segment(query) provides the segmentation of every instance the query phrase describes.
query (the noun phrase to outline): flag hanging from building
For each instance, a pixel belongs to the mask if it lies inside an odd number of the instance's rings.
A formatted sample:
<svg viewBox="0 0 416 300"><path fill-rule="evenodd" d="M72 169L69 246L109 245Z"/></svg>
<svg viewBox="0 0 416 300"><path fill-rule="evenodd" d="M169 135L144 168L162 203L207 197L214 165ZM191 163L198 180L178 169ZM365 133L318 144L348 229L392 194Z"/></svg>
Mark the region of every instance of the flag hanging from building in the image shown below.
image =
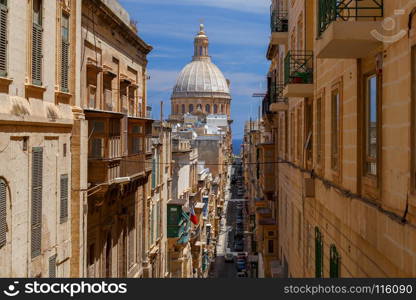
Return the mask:
<svg viewBox="0 0 416 300"><path fill-rule="evenodd" d="M197 225L198 223L198 219L195 213L194 208L194 204L192 204L194 203L190 204L190 219L193 224Z"/></svg>

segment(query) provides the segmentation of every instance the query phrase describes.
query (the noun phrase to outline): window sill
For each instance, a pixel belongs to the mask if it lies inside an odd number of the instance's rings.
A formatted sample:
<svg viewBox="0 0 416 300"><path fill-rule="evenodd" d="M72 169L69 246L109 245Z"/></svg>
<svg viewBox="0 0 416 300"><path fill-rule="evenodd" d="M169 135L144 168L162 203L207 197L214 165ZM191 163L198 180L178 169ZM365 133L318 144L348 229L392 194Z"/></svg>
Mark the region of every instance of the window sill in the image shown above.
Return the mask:
<svg viewBox="0 0 416 300"><path fill-rule="evenodd" d="M5 77L0 77L0 85L3 86L9 86L13 81L13 79Z"/></svg>
<svg viewBox="0 0 416 300"><path fill-rule="evenodd" d="M32 98L43 99L43 95L46 90L46 87L32 84L25 84L26 94L26 98Z"/></svg>
<svg viewBox="0 0 416 300"><path fill-rule="evenodd" d="M70 104L70 101L73 95L67 92L60 91L56 91L55 94L56 104L62 103L65 104Z"/></svg>

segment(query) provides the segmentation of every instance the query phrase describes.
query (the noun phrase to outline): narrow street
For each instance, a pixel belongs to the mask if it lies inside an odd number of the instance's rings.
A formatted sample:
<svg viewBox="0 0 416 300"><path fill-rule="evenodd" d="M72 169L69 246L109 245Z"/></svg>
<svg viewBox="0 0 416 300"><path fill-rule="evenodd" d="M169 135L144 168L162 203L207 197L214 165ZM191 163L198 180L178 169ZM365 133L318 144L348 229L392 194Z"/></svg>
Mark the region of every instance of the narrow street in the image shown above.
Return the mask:
<svg viewBox="0 0 416 300"><path fill-rule="evenodd" d="M233 278L237 277L236 257L238 253L246 252L243 233L245 226L246 218L243 212L245 207L244 192L242 187L241 166L239 165L232 165L230 175L225 201L224 214L221 223L221 229L219 239L217 246L217 256L211 268L211 277L216 278ZM234 257L232 261L226 261L225 257L227 252L232 253Z"/></svg>

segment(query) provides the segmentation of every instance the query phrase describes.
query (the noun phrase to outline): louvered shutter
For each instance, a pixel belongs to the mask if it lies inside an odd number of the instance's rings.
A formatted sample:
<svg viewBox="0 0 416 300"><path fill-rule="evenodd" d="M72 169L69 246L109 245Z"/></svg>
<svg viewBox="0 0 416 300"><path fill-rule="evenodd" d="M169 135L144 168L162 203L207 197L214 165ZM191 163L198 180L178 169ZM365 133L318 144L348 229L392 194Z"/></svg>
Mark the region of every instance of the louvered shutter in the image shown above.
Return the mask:
<svg viewBox="0 0 416 300"><path fill-rule="evenodd" d="M55 254L49 258L49 278L56 278L56 263L57 255Z"/></svg>
<svg viewBox="0 0 416 300"><path fill-rule="evenodd" d="M1 1L0 4L0 76L7 76L7 42L8 44L7 35L7 17L8 13L7 2L5 1Z"/></svg>
<svg viewBox="0 0 416 300"><path fill-rule="evenodd" d="M41 253L41 243L42 211L42 194L43 172L43 148L39 147L37 148L33 148L32 167L32 191L31 214L31 250L32 258L38 257Z"/></svg>
<svg viewBox="0 0 416 300"><path fill-rule="evenodd" d="M42 57L43 59L42 49L43 29L41 25L34 23L33 22L32 33L32 83L38 85L42 85Z"/></svg>
<svg viewBox="0 0 416 300"><path fill-rule="evenodd" d="M65 175L61 175L60 184L60 222L61 224L67 221L68 217L68 176L66 173Z"/></svg>
<svg viewBox="0 0 416 300"><path fill-rule="evenodd" d="M7 220L6 216L7 202L7 197L6 199L7 193L7 186L4 180L0 180L0 248L2 248L6 243Z"/></svg>
<svg viewBox="0 0 416 300"><path fill-rule="evenodd" d="M65 41L62 41L62 47L61 52L62 50L61 56L62 54L61 61L61 87L62 91L67 92L69 91L69 43Z"/></svg>

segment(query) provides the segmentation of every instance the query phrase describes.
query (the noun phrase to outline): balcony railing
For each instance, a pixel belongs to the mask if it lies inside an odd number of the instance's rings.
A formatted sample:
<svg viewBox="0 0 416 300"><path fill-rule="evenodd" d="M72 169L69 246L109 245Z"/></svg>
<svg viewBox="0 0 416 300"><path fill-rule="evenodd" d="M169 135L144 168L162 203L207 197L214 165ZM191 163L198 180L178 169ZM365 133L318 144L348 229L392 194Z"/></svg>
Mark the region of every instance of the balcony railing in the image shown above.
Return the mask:
<svg viewBox="0 0 416 300"><path fill-rule="evenodd" d="M270 23L271 28L271 32L288 32L288 12L283 10L272 10L271 13L271 25Z"/></svg>
<svg viewBox="0 0 416 300"><path fill-rule="evenodd" d="M120 166L120 176L123 177L133 177L145 172L145 159L144 154L136 154L138 155L133 155L125 157L122 158Z"/></svg>
<svg viewBox="0 0 416 300"><path fill-rule="evenodd" d="M345 21L356 20L375 20L384 16L384 5L383 0L319 0L318 25L318 35L320 36L329 26L333 22L339 20Z"/></svg>
<svg viewBox="0 0 416 300"><path fill-rule="evenodd" d="M290 84L313 84L313 51L307 51L301 50L299 51L289 51L285 59L285 85Z"/></svg>

